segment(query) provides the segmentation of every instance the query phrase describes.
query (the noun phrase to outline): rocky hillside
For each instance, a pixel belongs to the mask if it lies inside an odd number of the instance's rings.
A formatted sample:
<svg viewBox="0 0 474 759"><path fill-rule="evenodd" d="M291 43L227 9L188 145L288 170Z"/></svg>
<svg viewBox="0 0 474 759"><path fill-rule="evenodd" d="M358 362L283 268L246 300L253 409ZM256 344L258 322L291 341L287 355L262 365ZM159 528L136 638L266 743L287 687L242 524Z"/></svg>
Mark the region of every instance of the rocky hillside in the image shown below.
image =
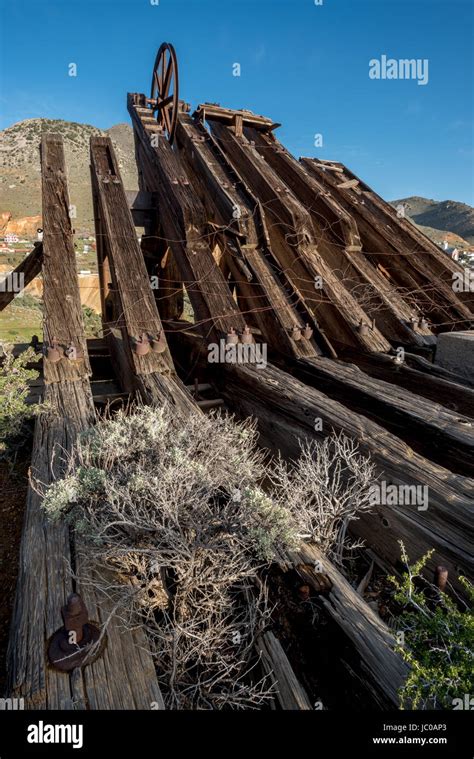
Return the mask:
<svg viewBox="0 0 474 759"><path fill-rule="evenodd" d="M0 213L10 212L13 220L19 217L34 216L41 213L41 188L39 146L42 132L59 132L63 137L64 141L70 200L77 209L77 218L73 220L76 232L85 231L93 232L93 220L89 165L89 139L91 135L109 134L116 150L122 176L126 189L136 189L138 185L134 153L133 132L128 124L120 124L112 127L104 132L93 126L60 120L38 119L29 119L18 123L0 132Z"/></svg>
<svg viewBox="0 0 474 759"><path fill-rule="evenodd" d="M392 201L392 205L405 204L406 214L418 225L454 233L472 245L474 241L474 208L466 204L450 200L438 201L414 196L398 200Z"/></svg>

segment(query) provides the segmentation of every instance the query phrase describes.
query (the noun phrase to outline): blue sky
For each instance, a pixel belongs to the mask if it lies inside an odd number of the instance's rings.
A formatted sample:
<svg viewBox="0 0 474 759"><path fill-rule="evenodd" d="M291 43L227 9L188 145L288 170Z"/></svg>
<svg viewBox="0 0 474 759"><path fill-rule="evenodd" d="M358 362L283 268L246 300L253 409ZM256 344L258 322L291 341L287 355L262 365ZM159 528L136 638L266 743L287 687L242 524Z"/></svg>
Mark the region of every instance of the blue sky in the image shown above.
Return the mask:
<svg viewBox="0 0 474 759"><path fill-rule="evenodd" d="M127 91L147 91L156 49L164 39L176 45L180 67L180 96L194 106L206 100L233 108L244 107L273 118L284 125L276 134L294 154L341 160L383 196L390 199L415 195L474 203L473 170L474 32L472 0L323 0L320 6L313 0L161 0L157 6L147 0L0 0L1 15L0 128L6 127L25 118L48 117L89 123L104 128L129 120L125 104ZM424 87L413 80L370 80L369 61L384 55L396 59L429 59L429 81ZM68 63L77 63L77 77L68 77ZM314 134L323 134L323 147L314 147ZM242 76L232 76L232 65L239 62Z"/></svg>

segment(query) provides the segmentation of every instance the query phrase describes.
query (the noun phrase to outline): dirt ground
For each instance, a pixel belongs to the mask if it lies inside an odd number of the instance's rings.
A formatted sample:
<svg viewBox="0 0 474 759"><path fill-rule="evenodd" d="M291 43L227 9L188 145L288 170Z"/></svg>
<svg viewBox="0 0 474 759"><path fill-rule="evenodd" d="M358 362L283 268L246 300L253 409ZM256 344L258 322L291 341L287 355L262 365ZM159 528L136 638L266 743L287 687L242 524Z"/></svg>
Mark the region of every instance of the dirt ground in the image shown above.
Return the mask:
<svg viewBox="0 0 474 759"><path fill-rule="evenodd" d="M5 462L0 462L0 696L3 696L6 680L5 666L11 617L14 599L18 569L20 543L25 503L28 481L28 470L30 463L30 450L28 445L19 453L14 467Z"/></svg>

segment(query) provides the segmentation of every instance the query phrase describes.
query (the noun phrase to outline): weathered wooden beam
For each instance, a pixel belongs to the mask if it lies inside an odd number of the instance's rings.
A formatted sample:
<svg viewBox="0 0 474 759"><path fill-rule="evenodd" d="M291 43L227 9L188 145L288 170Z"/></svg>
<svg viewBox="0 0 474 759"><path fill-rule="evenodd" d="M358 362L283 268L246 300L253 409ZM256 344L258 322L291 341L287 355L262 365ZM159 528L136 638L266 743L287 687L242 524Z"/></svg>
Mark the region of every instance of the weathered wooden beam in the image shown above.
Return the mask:
<svg viewBox="0 0 474 759"><path fill-rule="evenodd" d="M356 649L363 665L363 680L367 679L369 688L377 694L382 708L387 707L386 700L391 708L399 708L400 702L399 693L409 673L409 666L395 650L396 641L393 634L379 616L371 609L340 572L321 552L314 544L303 543L299 549L289 555L290 562L306 583L313 587L320 596L326 610L331 617L344 631ZM321 575L324 579L324 587L329 589L321 593Z"/></svg>
<svg viewBox="0 0 474 759"><path fill-rule="evenodd" d="M222 107L214 103L200 104L193 115L196 119L203 122L211 118L216 121L221 121L227 124L231 125L235 128L236 122L242 124L251 125L256 128L260 128L266 131L271 131L281 125L266 117L255 114L251 111L247 110L235 110Z"/></svg>
<svg viewBox="0 0 474 759"><path fill-rule="evenodd" d="M328 395L354 411L373 420L404 440L420 454L455 472L471 477L474 472L474 422L468 417L452 411L419 395L370 376L353 364L321 358L313 358L295 363L294 371L298 378Z"/></svg>
<svg viewBox="0 0 474 759"><path fill-rule="evenodd" d="M0 287L0 312L16 297L18 293L28 286L33 279L40 273L43 261L43 246L40 241L35 246L31 252L26 256L10 274L6 276Z"/></svg>
<svg viewBox="0 0 474 759"><path fill-rule="evenodd" d="M43 511L41 490L62 476L77 436L95 422L95 414L88 374L88 358L81 317L81 307L68 209L62 137L45 134L42 139L41 162L43 175L44 271L43 290L45 335L56 334L61 315L68 319L64 334L69 330L86 352L78 368L77 377L70 379L69 359L63 358L54 364L55 374L45 386L44 397L46 407L36 420L32 458L31 473L20 552L19 570L9 645L7 668L9 694L24 699L27 709L150 708L151 700L163 705L155 671L144 633L140 629L130 633L118 629L113 616L107 629L108 647L103 655L83 669L65 675L49 667L45 658L49 637L61 626L61 609L70 593L79 588L95 621L103 625L112 611L109 601L98 598L90 583L89 568L76 562L80 544L63 520L51 521ZM66 313L60 294L68 295ZM45 376L51 362L45 357Z"/></svg>
<svg viewBox="0 0 474 759"><path fill-rule="evenodd" d="M165 241L157 211L145 227L145 235L142 239L141 245L149 273L158 277L158 289L154 290L155 299L161 319L180 319L184 310L184 293L182 276L173 251ZM140 167L146 162L136 131L134 134L136 163L139 169L139 184L142 190L151 195L156 204L156 211L158 207L158 198L157 193L151 191L159 186L153 172L148 172Z"/></svg>
<svg viewBox="0 0 474 759"><path fill-rule="evenodd" d="M91 154L91 170L97 226L96 231L102 242L98 251L102 260L107 260L114 292L114 306L104 319L104 330L109 340L111 354L123 388L127 392L137 391L143 398L148 396L155 402L169 401L185 408L192 402L176 376L140 247L138 241L110 138L92 137L90 146ZM138 340L143 334L164 342L164 350L158 353L151 350L145 355L139 355L133 347L133 342Z"/></svg>
<svg viewBox="0 0 474 759"><path fill-rule="evenodd" d="M255 146L260 155L274 170L278 176L292 191L310 213L318 242L318 249L328 265L333 268L340 280L362 306L370 318L374 318L383 335L392 342L417 345L434 345L435 337L427 327L412 324L409 319L413 314L413 306L407 304L386 278L363 254L358 229L353 215L349 214L313 175L308 172L275 138L252 128L246 128L243 133Z"/></svg>
<svg viewBox="0 0 474 759"><path fill-rule="evenodd" d="M194 311L196 321L200 322L203 332L215 341L232 328L242 331L246 323L234 301L227 283L215 262L209 244L209 234L205 209L193 191L178 156L173 150L164 136L157 131L155 122L149 119L150 110L145 107L145 99L143 95L128 94L128 106L137 140L140 145L140 170L148 186L156 191L159 200L161 225L177 262Z"/></svg>
<svg viewBox="0 0 474 759"><path fill-rule="evenodd" d="M373 354L351 351L346 358L357 365L367 374L422 396L448 409L460 414L474 418L474 389L455 381L452 373L438 374L435 367L433 372L428 372L427 366L434 367L429 362L419 361L412 366L406 361L400 364L394 361L394 357L383 354Z"/></svg>
<svg viewBox="0 0 474 759"><path fill-rule="evenodd" d="M176 139L187 173L216 227L216 235L226 256L226 262L239 289L239 305L246 318L260 328L265 339L274 350L295 357L316 355L321 352L314 340L292 340L291 335L293 325L312 321L309 312L303 315L304 305L289 287L287 278L280 274L278 264L271 251L259 204L230 165L214 139L200 123L196 123L187 114L179 113L177 122ZM285 284L290 293L285 292Z"/></svg>
<svg viewBox="0 0 474 759"><path fill-rule="evenodd" d="M211 130L234 169L238 171L262 205L267 222L272 249L293 287L303 300L307 308L321 325L330 343L338 349L346 345L374 351L385 351L390 349L390 344L377 328L358 331L358 325L362 322L368 325L371 319L352 296L325 260L319 249L319 243L316 239L311 217L309 213L245 137L238 138L227 125L209 119Z"/></svg>
<svg viewBox="0 0 474 759"><path fill-rule="evenodd" d="M242 416L256 416L262 444L290 458L298 458L301 439L322 439L333 431L343 433L357 442L362 453L370 456L375 464L378 476L389 485L418 488L417 493L428 493L428 509L419 508L409 502L375 507L373 512L352 523L351 528L354 534L364 539L369 547L394 566L400 558L399 540L403 540L410 557L419 557L433 547L435 551L426 569L431 578L437 564L447 565L454 588L462 593L462 587L458 581L459 574L473 575L474 563L472 552L472 518L474 511L474 480L453 473L416 453L409 445L371 420L361 416L324 394L271 365L261 372L251 365L224 365L213 378L228 406Z"/></svg>
<svg viewBox="0 0 474 759"><path fill-rule="evenodd" d="M312 705L307 694L297 678L286 654L280 642L271 631L267 631L257 639L256 650L261 656L263 665L273 682L276 690L276 697L282 710L312 710Z"/></svg>
<svg viewBox="0 0 474 759"><path fill-rule="evenodd" d="M467 292L455 293L452 287L453 275L462 273L462 267L447 256L413 224L408 219L398 216L396 210L360 180L357 187L341 187L341 177L349 180L358 178L342 164L343 173L335 176L316 159L302 158L301 162L306 170L319 181L356 220L362 240L364 253L371 260L385 269L396 285L400 287L404 298L410 297L441 331L455 327L461 329L474 318L474 294Z"/></svg>
<svg viewBox="0 0 474 759"><path fill-rule="evenodd" d="M83 327L82 314L76 268L73 233L69 211L70 207L62 138L54 135L44 135L41 144L42 196L43 202L43 297L44 308L43 341L45 353L44 370L44 380L46 384L67 379L72 380L82 379L91 373ZM53 362L47 359L48 349L56 343L63 357L59 362ZM71 345L76 349L77 359L66 359L63 352Z"/></svg>

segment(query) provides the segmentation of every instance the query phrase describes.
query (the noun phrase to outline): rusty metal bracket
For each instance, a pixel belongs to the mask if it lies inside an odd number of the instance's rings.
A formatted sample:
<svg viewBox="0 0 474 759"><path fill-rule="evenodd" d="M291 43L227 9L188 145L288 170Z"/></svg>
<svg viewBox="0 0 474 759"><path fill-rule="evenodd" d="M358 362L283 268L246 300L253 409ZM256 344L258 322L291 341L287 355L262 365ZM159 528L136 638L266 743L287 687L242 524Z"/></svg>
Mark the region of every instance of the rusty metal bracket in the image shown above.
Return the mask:
<svg viewBox="0 0 474 759"><path fill-rule="evenodd" d="M68 672L83 665L93 646L100 639L100 631L98 627L89 621L87 608L79 594L73 593L68 596L66 605L61 610L64 625L53 634L49 641L47 652L49 664L55 669L62 672ZM96 654L89 663L100 655L100 649Z"/></svg>

